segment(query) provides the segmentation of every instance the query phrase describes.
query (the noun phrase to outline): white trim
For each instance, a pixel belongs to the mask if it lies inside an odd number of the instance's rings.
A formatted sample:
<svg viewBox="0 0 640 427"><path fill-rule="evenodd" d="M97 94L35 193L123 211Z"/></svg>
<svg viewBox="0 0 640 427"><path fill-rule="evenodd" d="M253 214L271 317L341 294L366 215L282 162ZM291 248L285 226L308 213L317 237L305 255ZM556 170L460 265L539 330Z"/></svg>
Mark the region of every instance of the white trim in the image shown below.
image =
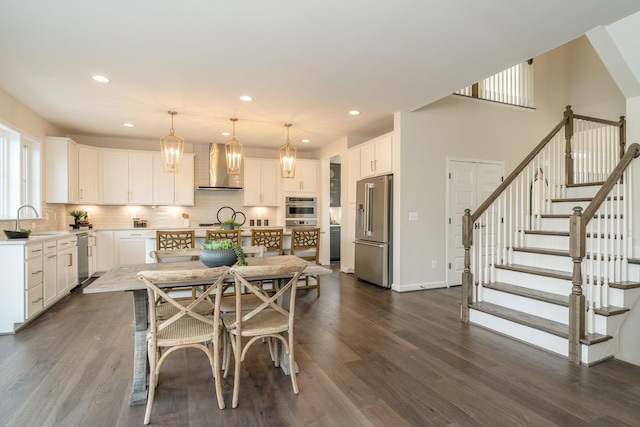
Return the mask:
<svg viewBox="0 0 640 427"><path fill-rule="evenodd" d="M446 281L438 281L436 282L430 282L410 284L397 285L396 283L393 284L391 289L398 292L402 292L417 291L428 290L433 289L444 288L448 287Z"/></svg>

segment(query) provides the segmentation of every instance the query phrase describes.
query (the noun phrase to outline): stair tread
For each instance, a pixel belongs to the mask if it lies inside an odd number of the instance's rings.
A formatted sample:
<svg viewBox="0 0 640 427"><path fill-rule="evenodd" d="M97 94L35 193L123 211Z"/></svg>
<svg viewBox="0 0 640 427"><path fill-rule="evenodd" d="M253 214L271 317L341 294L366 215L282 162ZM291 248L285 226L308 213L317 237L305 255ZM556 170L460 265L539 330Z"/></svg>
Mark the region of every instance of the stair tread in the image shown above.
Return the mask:
<svg viewBox="0 0 640 427"><path fill-rule="evenodd" d="M557 336L568 339L568 325L519 311L483 301L470 304L471 308L517 323L550 333Z"/></svg>
<svg viewBox="0 0 640 427"><path fill-rule="evenodd" d="M470 308L526 326L546 332L563 338L568 339L568 325L540 317L487 302L477 302L469 305ZM612 339L612 336L594 333L583 336L580 340L581 344L592 345Z"/></svg>
<svg viewBox="0 0 640 427"><path fill-rule="evenodd" d="M599 182L582 183L566 184L567 189L568 188L576 188L583 187L596 186L600 186L604 185L605 181L601 181Z"/></svg>
<svg viewBox="0 0 640 427"><path fill-rule="evenodd" d="M570 213L564 213L562 214L540 214L540 218L547 219L569 219L572 214ZM609 214L605 216L605 214L598 214L600 215L595 215L594 218L598 218L604 219L605 217L610 219L613 215ZM620 218L624 218L624 216L622 215L614 214L613 217L615 219Z"/></svg>
<svg viewBox="0 0 640 427"><path fill-rule="evenodd" d="M619 281L617 282L609 282L609 286L610 288L623 289L623 290L628 289L640 288L640 284L639 282L631 281Z"/></svg>
<svg viewBox="0 0 640 427"><path fill-rule="evenodd" d="M551 202L588 202L594 199L591 197L587 196L585 197L561 198L553 198L552 197ZM609 196L608 195L607 200L616 200L619 198L621 201L623 198L623 196L617 197L619 196Z"/></svg>
<svg viewBox="0 0 640 427"><path fill-rule="evenodd" d="M564 256L569 257L569 251L567 250L545 249L544 248L528 247L524 247L513 247L513 251L533 253L547 255Z"/></svg>
<svg viewBox="0 0 640 427"><path fill-rule="evenodd" d="M569 232L567 231L555 231L535 230L525 230L524 233L526 234L543 235L564 236L569 236Z"/></svg>
<svg viewBox="0 0 640 427"><path fill-rule="evenodd" d="M530 288L502 282L494 282L492 283L486 283L482 285L486 288L498 290L499 291L521 296L562 306L568 306L568 295L561 295Z"/></svg>
<svg viewBox="0 0 640 427"><path fill-rule="evenodd" d="M495 268L508 270L526 273L543 276L561 279L571 280L573 275L569 272L544 268L528 266L524 265L516 264L496 264Z"/></svg>
<svg viewBox="0 0 640 427"><path fill-rule="evenodd" d="M622 307L610 306L607 307L597 308L594 309L594 313L605 316L612 316L621 314L630 311L630 309Z"/></svg>

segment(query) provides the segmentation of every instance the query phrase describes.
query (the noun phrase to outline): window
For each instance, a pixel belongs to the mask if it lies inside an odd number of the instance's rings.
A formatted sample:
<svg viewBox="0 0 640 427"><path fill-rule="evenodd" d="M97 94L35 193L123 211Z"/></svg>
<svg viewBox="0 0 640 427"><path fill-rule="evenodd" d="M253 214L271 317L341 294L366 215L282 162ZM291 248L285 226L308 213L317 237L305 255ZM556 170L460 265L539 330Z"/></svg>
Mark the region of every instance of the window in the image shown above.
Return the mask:
<svg viewBox="0 0 640 427"><path fill-rule="evenodd" d="M41 207L41 143L10 128L0 125L0 218L15 219L18 207L24 204L30 204L40 211ZM24 211L25 217L35 217L35 213Z"/></svg>
<svg viewBox="0 0 640 427"><path fill-rule="evenodd" d="M494 75L480 82L460 90L455 94L498 102L532 108L534 107L533 79L533 60L531 60L521 63Z"/></svg>

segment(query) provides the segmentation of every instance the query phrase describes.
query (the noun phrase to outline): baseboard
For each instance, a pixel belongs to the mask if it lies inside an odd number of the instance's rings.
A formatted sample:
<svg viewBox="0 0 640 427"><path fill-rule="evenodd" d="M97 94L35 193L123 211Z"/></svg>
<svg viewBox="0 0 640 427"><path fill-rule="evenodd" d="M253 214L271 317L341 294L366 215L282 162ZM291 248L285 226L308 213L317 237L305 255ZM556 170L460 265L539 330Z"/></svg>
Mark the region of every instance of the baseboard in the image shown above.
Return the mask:
<svg viewBox="0 0 640 427"><path fill-rule="evenodd" d="M394 283L392 286L392 290L399 292L405 292L425 290L441 288L446 288L447 286L446 281L437 281L439 282L422 283L414 284L398 285Z"/></svg>

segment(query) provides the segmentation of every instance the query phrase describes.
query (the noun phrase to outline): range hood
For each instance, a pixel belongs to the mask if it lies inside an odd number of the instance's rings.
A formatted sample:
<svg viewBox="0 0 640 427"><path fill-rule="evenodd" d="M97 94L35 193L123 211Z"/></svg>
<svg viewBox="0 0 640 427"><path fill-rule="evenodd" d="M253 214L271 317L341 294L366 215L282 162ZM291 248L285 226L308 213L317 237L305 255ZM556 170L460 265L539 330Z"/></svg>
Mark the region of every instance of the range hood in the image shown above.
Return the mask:
<svg viewBox="0 0 640 427"><path fill-rule="evenodd" d="M201 185L197 187L200 190L220 191L221 190L242 190L242 179L241 175L229 175L227 171L224 144L209 144L209 185Z"/></svg>

